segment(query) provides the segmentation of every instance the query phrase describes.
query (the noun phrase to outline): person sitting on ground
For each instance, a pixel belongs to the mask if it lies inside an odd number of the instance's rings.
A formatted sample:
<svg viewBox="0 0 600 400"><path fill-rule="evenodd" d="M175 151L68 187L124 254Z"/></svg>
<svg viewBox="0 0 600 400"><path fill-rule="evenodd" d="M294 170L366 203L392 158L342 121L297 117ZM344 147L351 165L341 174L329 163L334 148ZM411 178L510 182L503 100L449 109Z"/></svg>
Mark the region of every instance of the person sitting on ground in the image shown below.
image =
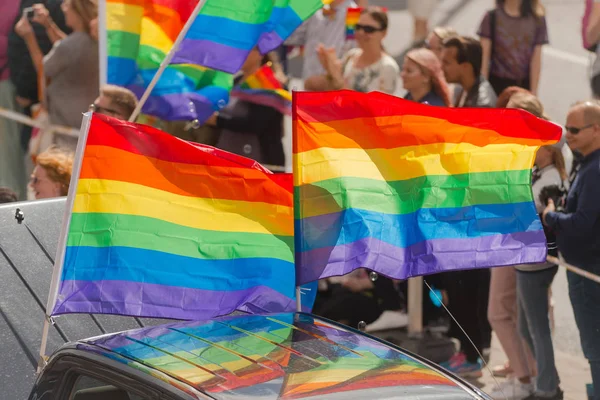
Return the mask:
<svg viewBox="0 0 600 400"><path fill-rule="evenodd" d="M73 153L57 147L53 146L37 156L36 161L36 165L31 176L30 183L31 188L36 199L42 199L58 197L67 195L71 178L74 157Z"/></svg>
<svg viewBox="0 0 600 400"><path fill-rule="evenodd" d="M401 76L404 88L409 92L404 97L405 99L436 106L451 106L449 90L441 67L441 63L432 51L424 48L420 48L409 51L405 57L402 69Z"/></svg>
<svg viewBox="0 0 600 400"><path fill-rule="evenodd" d="M494 107L496 104L497 96L489 82L481 75L482 61L482 46L476 38L462 37L452 37L444 41L442 53L442 63L444 72L447 82L458 84L454 91L453 102L454 106L459 107Z"/></svg>
<svg viewBox="0 0 600 400"><path fill-rule="evenodd" d="M106 84L101 87L100 92L100 96L90 106L90 111L97 113L124 120L128 120L132 114L136 107L138 102L137 98L133 92L126 88L114 85Z"/></svg>
<svg viewBox="0 0 600 400"><path fill-rule="evenodd" d="M6 203L15 202L18 200L17 194L11 189L6 187L0 187L0 204Z"/></svg>
<svg viewBox="0 0 600 400"><path fill-rule="evenodd" d="M388 23L388 14L380 7L369 7L361 12L360 18L355 28L355 34L358 47L347 52L342 60L338 59L335 49L322 46L317 49L320 60L327 73L326 75L313 76L305 80L305 90L316 91L348 89L363 92L379 91L393 95L398 87L399 67L393 58L385 52L382 42L387 33Z"/></svg>

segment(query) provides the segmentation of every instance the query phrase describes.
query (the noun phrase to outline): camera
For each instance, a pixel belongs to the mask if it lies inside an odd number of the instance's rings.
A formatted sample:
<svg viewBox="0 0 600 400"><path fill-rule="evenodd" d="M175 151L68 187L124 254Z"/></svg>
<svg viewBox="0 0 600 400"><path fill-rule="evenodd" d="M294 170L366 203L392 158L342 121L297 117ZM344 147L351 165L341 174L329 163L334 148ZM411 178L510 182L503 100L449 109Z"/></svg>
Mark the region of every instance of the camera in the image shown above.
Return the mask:
<svg viewBox="0 0 600 400"><path fill-rule="evenodd" d="M566 202L567 192L564 188L557 185L552 185L544 187L540 192L539 197L540 202L545 205L548 205L548 200L551 199L555 203L556 211L560 212L564 211L565 204Z"/></svg>

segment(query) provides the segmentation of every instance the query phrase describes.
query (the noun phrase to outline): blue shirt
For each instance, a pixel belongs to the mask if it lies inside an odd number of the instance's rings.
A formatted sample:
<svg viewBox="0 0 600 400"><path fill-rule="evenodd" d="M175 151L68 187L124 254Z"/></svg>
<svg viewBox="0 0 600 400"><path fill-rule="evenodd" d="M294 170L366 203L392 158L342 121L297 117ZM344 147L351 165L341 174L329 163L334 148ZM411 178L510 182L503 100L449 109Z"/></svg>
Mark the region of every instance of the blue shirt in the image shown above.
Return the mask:
<svg viewBox="0 0 600 400"><path fill-rule="evenodd" d="M441 97L436 94L435 92L431 91L425 95L419 102L422 103L428 103L429 105L436 106L446 106ZM412 94L411 96L410 92L405 95L404 99L413 101Z"/></svg>
<svg viewBox="0 0 600 400"><path fill-rule="evenodd" d="M567 263L584 268L589 265L600 265L600 150L597 150L582 159L580 169L569 191L564 213L550 212L546 215L545 220L548 227L556 232L558 248Z"/></svg>

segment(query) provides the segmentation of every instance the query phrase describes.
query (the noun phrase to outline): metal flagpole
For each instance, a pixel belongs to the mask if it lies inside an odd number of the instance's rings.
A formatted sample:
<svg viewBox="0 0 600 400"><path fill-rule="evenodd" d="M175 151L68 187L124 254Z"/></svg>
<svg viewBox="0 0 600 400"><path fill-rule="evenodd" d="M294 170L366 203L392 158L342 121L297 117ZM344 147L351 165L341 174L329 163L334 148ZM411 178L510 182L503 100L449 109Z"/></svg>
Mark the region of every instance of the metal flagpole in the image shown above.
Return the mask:
<svg viewBox="0 0 600 400"><path fill-rule="evenodd" d="M99 59L99 83L101 87L107 83L107 17L106 19L107 7L106 0L100 0L98 4L98 37Z"/></svg>
<svg viewBox="0 0 600 400"><path fill-rule="evenodd" d="M301 294L302 296L301 288L300 286L296 286L296 310L297 312L301 312L302 311L301 300Z"/></svg>
<svg viewBox="0 0 600 400"><path fill-rule="evenodd" d="M153 78L140 99L137 106L129 119L129 122L134 122L137 117L140 113L144 105L161 76L164 71L168 66L178 50L181 43L187 33L188 32L200 11L206 2L206 0L200 0L191 15L182 29L169 52L162 61L160 66Z"/></svg>
<svg viewBox="0 0 600 400"><path fill-rule="evenodd" d="M58 245L46 309L46 313L42 336L42 340L40 348L40 358L38 362L38 373L45 364L47 340L51 319L51 313L55 305L58 293L59 283L62 273L64 260L66 249L67 236L69 228L71 215L81 168L83 156L92 117L92 112L84 113L81 128L80 135L77 146L68 193L67 202L63 219Z"/></svg>

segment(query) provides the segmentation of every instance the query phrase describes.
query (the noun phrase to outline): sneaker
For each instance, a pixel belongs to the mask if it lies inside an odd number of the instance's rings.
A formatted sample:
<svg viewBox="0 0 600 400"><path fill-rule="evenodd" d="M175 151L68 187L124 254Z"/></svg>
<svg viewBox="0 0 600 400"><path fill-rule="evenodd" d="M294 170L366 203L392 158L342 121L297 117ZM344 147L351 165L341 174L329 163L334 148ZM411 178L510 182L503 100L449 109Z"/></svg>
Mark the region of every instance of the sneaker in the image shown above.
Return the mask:
<svg viewBox="0 0 600 400"><path fill-rule="evenodd" d="M440 363L440 364L443 368L447 369L451 368L451 366L460 364L466 361L466 356L465 354L461 352L457 352L447 361Z"/></svg>
<svg viewBox="0 0 600 400"><path fill-rule="evenodd" d="M455 363L447 368L449 371L461 377L466 378L478 378L482 377L483 373L482 374L483 364L480 358L476 363L468 362L465 357L460 363Z"/></svg>
<svg viewBox="0 0 600 400"><path fill-rule="evenodd" d="M564 392L559 388L558 388L555 394L549 397L547 396L543 396L542 394L534 393L524 399L525 400L563 400L564 398Z"/></svg>
<svg viewBox="0 0 600 400"><path fill-rule="evenodd" d="M507 362L503 365L499 365L493 368L492 371L492 375L496 377L500 377L504 378L513 373L513 371L508 362Z"/></svg>
<svg viewBox="0 0 600 400"><path fill-rule="evenodd" d="M534 387L532 383L522 383L516 379L512 379L501 383L493 388L489 396L495 399L518 400L522 400L530 396L534 393Z"/></svg>

